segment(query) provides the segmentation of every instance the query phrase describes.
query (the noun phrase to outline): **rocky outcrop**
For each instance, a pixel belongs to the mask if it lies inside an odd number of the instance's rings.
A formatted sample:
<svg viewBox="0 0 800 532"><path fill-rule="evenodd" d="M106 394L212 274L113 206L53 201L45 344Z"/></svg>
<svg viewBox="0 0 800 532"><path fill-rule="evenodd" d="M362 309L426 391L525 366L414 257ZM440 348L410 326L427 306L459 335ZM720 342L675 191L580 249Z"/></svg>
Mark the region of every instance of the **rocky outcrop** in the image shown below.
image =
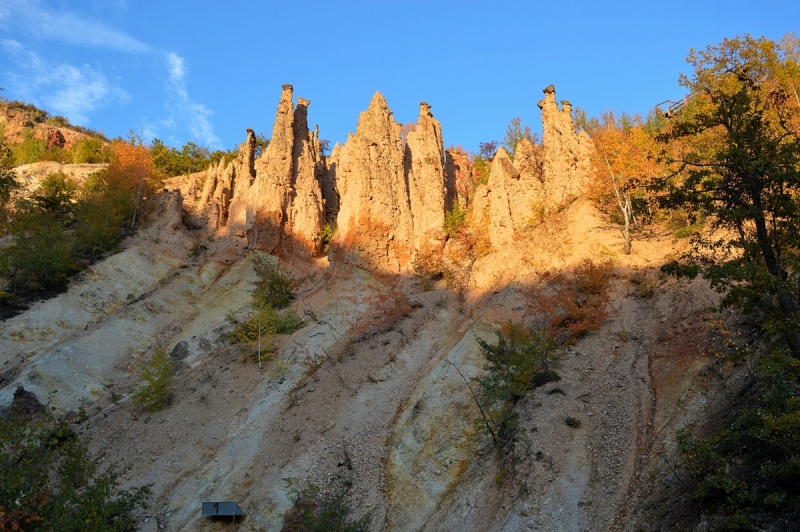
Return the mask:
<svg viewBox="0 0 800 532"><path fill-rule="evenodd" d="M561 110L555 102L555 91L552 85L544 89L545 97L538 105L542 109L543 139L542 146L536 146L527 139L520 140L515 147L513 164L504 148L499 149L493 159L491 172L487 185L477 187L473 196L473 216L477 221L488 215L489 235L493 247L506 246L537 218L550 211L563 207L573 199L581 195L591 174L591 141L585 132L576 133L569 102L563 101Z"/></svg>
<svg viewBox="0 0 800 532"><path fill-rule="evenodd" d="M278 106L270 143L254 163L256 175L250 199L252 211L248 232L250 243L259 249L272 253L278 252L283 235L291 188L294 133L293 129L294 109L292 98L292 85L283 85L283 90Z"/></svg>
<svg viewBox="0 0 800 532"><path fill-rule="evenodd" d="M337 173L340 150L341 150L339 143L336 143L330 155L327 157L325 166L322 173L321 188L325 205L325 220L329 223L336 224L339 209L340 201L337 185Z"/></svg>
<svg viewBox="0 0 800 532"><path fill-rule="evenodd" d="M452 202L453 192L445 171L445 154L440 124L433 116L427 103L421 102L418 122L408 135L404 146L401 136L401 126L395 120L383 96L377 91L366 112L361 113L355 135L351 135L342 147L336 147L330 158L323 188L338 201L337 232L332 242L335 256L358 266L381 271L397 272L409 263L415 251L443 245L445 237L443 227L448 201Z"/></svg>
<svg viewBox="0 0 800 532"><path fill-rule="evenodd" d="M294 112L292 164L292 178L287 212L288 222L284 232L285 239L283 245L284 251L311 257L320 255L322 244L320 236L324 222L324 203L320 183L324 174L324 167L321 163L320 148L316 131L312 133L308 130L307 113L309 101L298 97L298 104Z"/></svg>
<svg viewBox="0 0 800 532"><path fill-rule="evenodd" d="M360 115L357 130L326 159L322 154L318 130L309 131L307 113L310 102L300 97L294 106L292 86L284 84L269 145L255 160L255 134L250 130L237 158L230 163L210 167L197 208L210 230L248 238L250 246L269 253L311 257L321 254L323 225L334 222L338 229L331 242L335 257L368 269L397 272L408 264L416 251L442 245L446 237L443 228L446 213L457 200L464 208L470 196L475 204L474 221L487 217L493 246L507 246L538 214L562 206L582 191L590 174L589 152L592 143L584 133L576 133L568 101L559 109L552 86L547 88L542 102L543 144L540 148L524 138L516 146L514 163L504 149L496 154L487 186L473 191L472 169L464 151L445 152L440 122L435 119L428 104L422 101L418 121L403 140L401 129L380 92L375 94L367 110Z"/></svg>
<svg viewBox="0 0 800 532"><path fill-rule="evenodd" d="M44 140L48 145L67 149L76 143L84 139L91 138L87 134L64 127L53 127L47 124L46 115L37 114L25 109L13 107L8 105L0 105L0 127L3 131L5 141L12 145L24 142L26 134L33 133L34 138Z"/></svg>
<svg viewBox="0 0 800 532"><path fill-rule="evenodd" d="M543 134L542 138L543 152L543 179L545 184L547 200L552 204L563 205L571 199L580 195L584 189L591 174L591 156L592 142L584 131L577 133L571 114L572 105L564 99L560 110L556 102L554 85L550 85L543 90L545 98L538 103L542 113Z"/></svg>
<svg viewBox="0 0 800 532"><path fill-rule="evenodd" d="M511 243L515 233L521 227L515 227L511 213L511 202L513 182L519 180L520 172L513 166L505 149L500 147L493 158L492 169L487 184L487 188L490 193L489 206L489 235L492 245L496 247L503 246Z"/></svg>
<svg viewBox="0 0 800 532"><path fill-rule="evenodd" d="M541 165L537 148L528 139L522 139L516 146L513 165L505 148L500 148L495 155L487 186L490 193L489 208L489 234L492 245L498 247L508 245L526 226L530 225L536 213L542 209L546 194L541 176ZM476 209L481 201L476 200Z"/></svg>
<svg viewBox="0 0 800 532"><path fill-rule="evenodd" d="M220 222L222 207L218 201L222 194L218 193L217 189L221 188L220 183L225 173L225 163L223 158L217 165L210 165L206 176L201 196L198 202L197 213L201 218L205 219L208 229L213 232L217 230L220 226Z"/></svg>
<svg viewBox="0 0 800 532"><path fill-rule="evenodd" d="M238 158L233 161L236 177L235 184L229 206L226 227L227 233L237 235L244 235L247 227L247 217L251 187L255 177L255 159L256 139L254 131L248 127L246 140L240 145Z"/></svg>
<svg viewBox="0 0 800 532"><path fill-rule="evenodd" d="M318 256L321 250L320 235L324 221L324 203L320 184L326 170L320 151L318 133L308 131L307 114L309 101L299 97L297 108L292 102L292 85L284 84L270 143L259 158L255 159L256 138L254 132L250 129L236 159L226 165L223 161L209 169L196 212L205 218L209 230L248 238L251 246L269 253L298 255L304 257Z"/></svg>
<svg viewBox="0 0 800 532"><path fill-rule="evenodd" d="M339 152L336 177L340 200L337 231L332 242L335 256L358 266L387 271L396 271L409 262L413 254L414 230L406 180L404 151L400 135L400 125L395 121L383 96L376 91L367 110L361 113L355 135L351 134Z"/></svg>
<svg viewBox="0 0 800 532"><path fill-rule="evenodd" d="M414 247L418 250L433 244L443 242L445 236L443 232L447 196L448 196L445 171L444 148L440 124L433 116L427 103L422 101L416 129L408 133L405 151L405 164L414 232Z"/></svg>
<svg viewBox="0 0 800 532"><path fill-rule="evenodd" d="M60 130L55 128L51 128L46 131L46 142L48 147L54 146L60 148L64 148L66 141L64 135Z"/></svg>

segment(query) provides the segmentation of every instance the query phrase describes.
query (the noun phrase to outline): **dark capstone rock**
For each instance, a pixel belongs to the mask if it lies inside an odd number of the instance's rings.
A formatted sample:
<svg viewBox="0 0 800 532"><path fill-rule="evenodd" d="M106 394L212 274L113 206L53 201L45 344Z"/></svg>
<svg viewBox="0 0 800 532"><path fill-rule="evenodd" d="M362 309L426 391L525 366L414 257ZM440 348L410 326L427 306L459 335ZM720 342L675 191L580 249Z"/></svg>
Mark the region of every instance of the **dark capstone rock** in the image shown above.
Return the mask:
<svg viewBox="0 0 800 532"><path fill-rule="evenodd" d="M30 417L45 413L46 409L38 399L35 394L26 390L22 386L18 386L14 393L13 400L10 409L12 415L20 415Z"/></svg>
<svg viewBox="0 0 800 532"><path fill-rule="evenodd" d="M175 345L171 353L171 357L176 360L182 360L186 358L190 354L188 342L184 340Z"/></svg>

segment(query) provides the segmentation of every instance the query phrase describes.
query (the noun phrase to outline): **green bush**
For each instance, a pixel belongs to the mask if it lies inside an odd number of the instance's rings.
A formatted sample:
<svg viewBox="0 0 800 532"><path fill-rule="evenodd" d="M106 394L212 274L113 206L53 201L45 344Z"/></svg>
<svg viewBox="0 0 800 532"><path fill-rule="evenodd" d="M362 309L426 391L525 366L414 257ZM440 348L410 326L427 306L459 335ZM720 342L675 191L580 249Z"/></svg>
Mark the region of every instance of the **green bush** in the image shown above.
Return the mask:
<svg viewBox="0 0 800 532"><path fill-rule="evenodd" d="M484 185L488 184L489 176L491 172L491 160L482 155L476 155L474 158L474 171L476 178L475 185Z"/></svg>
<svg viewBox="0 0 800 532"><path fill-rule="evenodd" d="M3 235L7 229L6 225L9 218L11 199L20 187L16 180L16 174L13 168L13 155L12 151L5 143L0 134L0 235Z"/></svg>
<svg viewBox="0 0 800 532"><path fill-rule="evenodd" d="M448 237L452 238L458 235L465 223L467 211L461 207L459 203L455 202L451 210L445 213L445 217L444 230Z"/></svg>
<svg viewBox="0 0 800 532"><path fill-rule="evenodd" d="M334 223L326 222L323 227L320 237L323 245L323 251L327 253L330 248L330 244L335 233L337 229L336 225Z"/></svg>
<svg viewBox="0 0 800 532"><path fill-rule="evenodd" d="M252 258L257 276L251 291L251 313L241 320L231 313L226 317L235 327L223 338L231 344L244 344L260 356L274 352L272 341L276 334L290 335L306 325L293 308L285 308L294 297L294 289L297 284L295 277L281 267L277 259L273 261L256 253Z"/></svg>
<svg viewBox="0 0 800 532"><path fill-rule="evenodd" d="M561 378L548 367L557 348L554 341L541 332L509 321L497 331L497 344L493 345L479 338L477 340L483 357L486 361L483 374L472 379L478 386L478 400L484 417L483 421L486 428L494 437L501 435L514 424L513 407L529 389Z"/></svg>
<svg viewBox="0 0 800 532"><path fill-rule="evenodd" d="M275 331L277 334L288 335L292 334L306 325L306 322L298 316L296 312L292 309L286 309L277 313L275 324Z"/></svg>
<svg viewBox="0 0 800 532"><path fill-rule="evenodd" d="M121 490L119 480L120 472L114 465L101 467L100 460L90 456L87 443L70 429L65 422L44 422L36 424L16 418L5 419L0 417L0 525L0 530L22 530L32 532L80 530L90 532L131 532L137 529L139 521L138 510L144 508L151 492L150 485Z"/></svg>
<svg viewBox="0 0 800 532"><path fill-rule="evenodd" d="M370 528L372 516L368 513L357 520L352 517L353 510L348 502L347 496L352 483L348 480L339 481L328 494L322 495L319 488L315 485L310 483L302 484L296 479L286 477L289 493L296 499L293 507L286 515L284 519L284 529L288 532L367 532Z"/></svg>
<svg viewBox="0 0 800 532"><path fill-rule="evenodd" d="M277 258L271 260L259 254L253 254L252 259L257 277L252 292L252 307L257 308L268 306L274 309L283 309L293 300L295 295L294 291L298 285L298 279L281 266Z"/></svg>
<svg viewBox="0 0 800 532"><path fill-rule="evenodd" d="M10 272L12 284L22 283L28 290L36 291L45 288L57 288L63 286L73 266L72 253L72 238L67 232L62 222L52 213L32 208L18 211L11 229L14 244L3 250L4 265Z"/></svg>
<svg viewBox="0 0 800 532"><path fill-rule="evenodd" d="M47 150L47 142L43 139L34 138L34 132L31 128L23 132L23 141L12 148L14 155L15 165L22 165L42 161Z"/></svg>
<svg viewBox="0 0 800 532"><path fill-rule="evenodd" d="M75 206L75 214L76 222L74 230L75 244L75 249L78 254L89 257L96 257L112 249L122 238L125 232L126 210L117 207L118 201L109 194L99 193L84 194Z"/></svg>
<svg viewBox="0 0 800 532"><path fill-rule="evenodd" d="M42 182L31 197L32 202L40 209L51 213L55 215L63 215L72 208L72 203L77 193L77 186L62 172L57 172L47 176Z"/></svg>
<svg viewBox="0 0 800 532"><path fill-rule="evenodd" d="M159 411L168 405L172 398L172 385L175 369L173 359L159 343L155 349L153 357L142 369L140 377L145 383L134 392L133 398L134 404L148 411Z"/></svg>
<svg viewBox="0 0 800 532"><path fill-rule="evenodd" d="M68 150L67 157L73 164L90 163L104 163L109 162L111 155L111 151L108 145L99 138L95 137L93 138L84 138L72 145Z"/></svg>
<svg viewBox="0 0 800 532"><path fill-rule="evenodd" d="M702 512L711 515L716 522L714 530L757 530L767 523L780 524L780 530L796 530L800 525L800 495L797 490L800 479L800 366L800 360L782 351L776 349L762 356L758 364L758 377L756 383L748 389L738 412L729 423L706 436L699 436L687 430L680 430L677 435L680 468L685 471L693 482L689 488L692 498Z"/></svg>
<svg viewBox="0 0 800 532"><path fill-rule="evenodd" d="M272 307L264 306L240 320L230 313L227 320L234 325L233 330L225 335L224 339L232 344L247 344L254 349L257 349L257 343L261 338L261 353L271 353L273 349L272 340L275 334L289 335L304 327L306 323L299 317L293 309L286 309L282 311L275 311Z"/></svg>
<svg viewBox="0 0 800 532"><path fill-rule="evenodd" d="M565 420L565 424L571 428L579 428L581 425L581 421L576 418L572 417L566 417Z"/></svg>

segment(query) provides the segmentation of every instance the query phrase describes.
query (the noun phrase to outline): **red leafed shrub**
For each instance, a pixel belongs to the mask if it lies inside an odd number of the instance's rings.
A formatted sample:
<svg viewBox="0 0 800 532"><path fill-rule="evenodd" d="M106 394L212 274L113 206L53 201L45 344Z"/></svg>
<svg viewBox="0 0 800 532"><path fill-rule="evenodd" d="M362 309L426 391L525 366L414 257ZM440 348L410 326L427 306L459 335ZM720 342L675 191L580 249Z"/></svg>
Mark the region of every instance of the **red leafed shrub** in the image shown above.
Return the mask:
<svg viewBox="0 0 800 532"><path fill-rule="evenodd" d="M613 267L611 263L607 262L597 264L587 259L570 272L548 273L544 275L542 284L527 291L528 303L528 313L539 326L548 330L550 336L564 342L572 341L585 335L589 331L597 328L609 317L607 290Z"/></svg>

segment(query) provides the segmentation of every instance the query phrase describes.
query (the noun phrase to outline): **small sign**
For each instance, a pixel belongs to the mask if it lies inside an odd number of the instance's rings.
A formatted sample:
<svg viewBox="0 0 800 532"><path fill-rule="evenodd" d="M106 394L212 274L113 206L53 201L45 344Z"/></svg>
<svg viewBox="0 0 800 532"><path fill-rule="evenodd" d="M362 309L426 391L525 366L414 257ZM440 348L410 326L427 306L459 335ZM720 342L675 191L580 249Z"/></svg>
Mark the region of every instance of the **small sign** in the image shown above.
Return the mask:
<svg viewBox="0 0 800 532"><path fill-rule="evenodd" d="M244 513L236 502L202 502L202 517L237 517L244 516Z"/></svg>

